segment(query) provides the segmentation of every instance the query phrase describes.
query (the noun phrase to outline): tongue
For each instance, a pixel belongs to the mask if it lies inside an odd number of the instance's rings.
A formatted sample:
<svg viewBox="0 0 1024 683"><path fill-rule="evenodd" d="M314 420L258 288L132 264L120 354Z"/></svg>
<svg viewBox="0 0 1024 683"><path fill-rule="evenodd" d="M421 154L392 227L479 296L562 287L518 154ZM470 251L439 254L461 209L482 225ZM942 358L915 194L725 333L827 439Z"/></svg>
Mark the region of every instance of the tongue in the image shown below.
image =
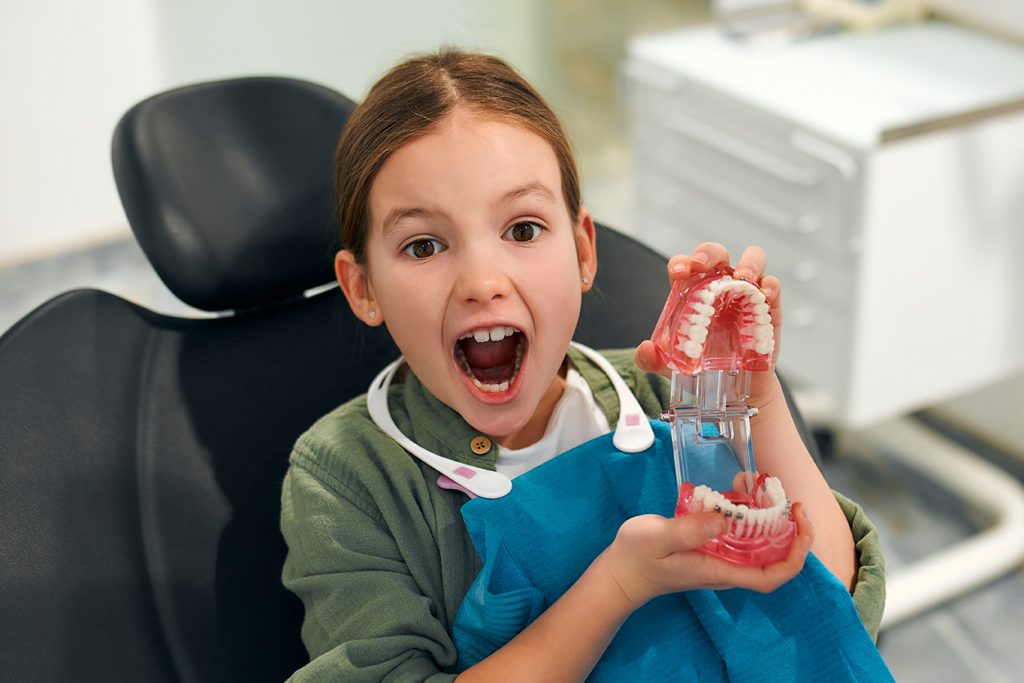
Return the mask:
<svg viewBox="0 0 1024 683"><path fill-rule="evenodd" d="M472 339L462 340L460 346L474 376L482 382L490 384L497 384L511 379L515 371L516 350L518 346L520 335L515 334L498 341L477 342Z"/></svg>

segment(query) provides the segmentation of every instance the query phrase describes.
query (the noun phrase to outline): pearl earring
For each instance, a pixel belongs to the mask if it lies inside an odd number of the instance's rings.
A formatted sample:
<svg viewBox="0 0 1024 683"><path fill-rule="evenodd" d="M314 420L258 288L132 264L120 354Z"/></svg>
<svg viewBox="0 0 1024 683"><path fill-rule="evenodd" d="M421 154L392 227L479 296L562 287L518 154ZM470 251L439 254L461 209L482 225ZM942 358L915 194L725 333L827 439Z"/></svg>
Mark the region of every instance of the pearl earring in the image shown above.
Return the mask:
<svg viewBox="0 0 1024 683"><path fill-rule="evenodd" d="M375 310L369 310L368 314L369 319L372 321L376 319L377 313Z"/></svg>
<svg viewBox="0 0 1024 683"><path fill-rule="evenodd" d="M590 285L590 281L588 277L584 276L582 278L582 282L585 286L589 286Z"/></svg>

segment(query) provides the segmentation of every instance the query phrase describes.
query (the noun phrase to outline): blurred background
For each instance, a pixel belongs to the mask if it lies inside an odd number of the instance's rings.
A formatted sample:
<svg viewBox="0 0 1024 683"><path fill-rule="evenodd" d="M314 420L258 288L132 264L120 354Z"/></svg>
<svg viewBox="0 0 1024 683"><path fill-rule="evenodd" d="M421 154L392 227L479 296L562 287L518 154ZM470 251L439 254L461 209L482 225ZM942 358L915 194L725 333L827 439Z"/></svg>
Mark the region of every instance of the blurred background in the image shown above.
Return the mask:
<svg viewBox="0 0 1024 683"><path fill-rule="evenodd" d="M689 252L702 239L723 241L736 253L749 242L763 244L787 294L782 366L820 438L831 483L863 504L883 534L895 606L879 645L898 680L1019 681L1024 588L1020 483L1024 478L1024 311L1014 284L1024 233L1024 6L1014 0L723 2L676 0L377 1L163 0L7 0L0 9L0 185L0 332L59 291L85 286L102 288L161 312L198 316L163 287L131 237L110 173L110 137L121 113L151 94L186 83L247 75L285 75L319 82L358 100L384 71L408 54L448 44L498 54L520 69L551 102L570 133L581 166L585 201L600 221L632 234L663 253Z"/></svg>

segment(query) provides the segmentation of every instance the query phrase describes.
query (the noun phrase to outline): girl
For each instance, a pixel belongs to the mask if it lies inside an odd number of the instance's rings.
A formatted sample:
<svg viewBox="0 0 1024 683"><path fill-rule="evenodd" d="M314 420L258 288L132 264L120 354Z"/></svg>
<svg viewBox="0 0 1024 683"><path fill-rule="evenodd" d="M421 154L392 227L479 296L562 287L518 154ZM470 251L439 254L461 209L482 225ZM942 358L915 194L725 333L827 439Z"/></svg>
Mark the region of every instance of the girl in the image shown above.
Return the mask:
<svg viewBox="0 0 1024 683"><path fill-rule="evenodd" d="M355 315L369 326L386 324L406 362L388 392L387 409L404 439L455 462L516 475L608 430L619 415L610 379L593 361L570 345L584 293L592 287L597 270L594 225L581 200L575 164L559 122L539 95L506 64L492 57L448 51L405 61L382 78L352 115L338 143L337 199L343 246L336 258L337 277ZM365 395L325 416L296 442L282 492L282 529L289 546L283 580L306 604L303 637L312 661L295 676L296 680L452 680L457 655L450 629L460 603L481 565L459 513L467 495L456 488L438 486L438 474L381 431L371 419ZM798 537L787 560L762 568L733 566L693 550L723 531L724 520L713 513L670 519L650 515L631 518L562 597L507 645L457 676L459 680L583 680L629 614L656 596L690 589L742 587L769 592L799 573L810 549L853 594L868 629L876 629L881 613L881 575L877 543L857 507L833 495L798 436L774 373L758 373L750 402L761 410L751 423L760 466L780 477L797 505ZM648 415L657 415L667 399L668 385L649 341L630 353L607 353ZM707 243L669 262L669 282L730 261L722 245ZM736 265L736 276L760 282L769 299L778 337L780 287L776 278L764 277L765 252L750 247Z"/></svg>

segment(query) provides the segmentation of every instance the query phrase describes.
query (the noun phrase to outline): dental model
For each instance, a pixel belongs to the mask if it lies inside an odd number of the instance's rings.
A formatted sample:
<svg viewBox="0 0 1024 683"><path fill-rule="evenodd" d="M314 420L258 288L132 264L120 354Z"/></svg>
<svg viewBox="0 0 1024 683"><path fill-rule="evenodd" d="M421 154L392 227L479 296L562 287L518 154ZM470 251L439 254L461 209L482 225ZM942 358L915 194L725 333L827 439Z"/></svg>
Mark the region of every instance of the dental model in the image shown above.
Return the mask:
<svg viewBox="0 0 1024 683"><path fill-rule="evenodd" d="M755 284L732 278L732 268L720 266L708 272L675 282L652 336L659 355L672 372L671 408L660 416L671 425L678 488L677 515L716 510L730 520L726 532L699 550L735 563L762 566L786 558L797 528L791 517L791 505L778 479L764 474L757 475L748 422L757 410L748 406L751 371L770 371L775 342L767 298Z"/></svg>

